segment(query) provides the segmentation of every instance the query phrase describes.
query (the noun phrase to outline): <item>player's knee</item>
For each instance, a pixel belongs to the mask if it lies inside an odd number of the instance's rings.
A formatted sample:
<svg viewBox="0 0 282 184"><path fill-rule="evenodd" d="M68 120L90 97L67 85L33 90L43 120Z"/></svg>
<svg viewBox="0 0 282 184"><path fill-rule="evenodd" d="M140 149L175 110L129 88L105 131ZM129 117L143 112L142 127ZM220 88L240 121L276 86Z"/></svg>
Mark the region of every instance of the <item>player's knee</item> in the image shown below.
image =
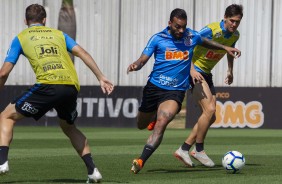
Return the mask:
<svg viewBox="0 0 282 184"><path fill-rule="evenodd" d="M206 107L204 111L205 111L205 113L209 116L213 116L214 115L216 111L216 107L214 105L210 105Z"/></svg>

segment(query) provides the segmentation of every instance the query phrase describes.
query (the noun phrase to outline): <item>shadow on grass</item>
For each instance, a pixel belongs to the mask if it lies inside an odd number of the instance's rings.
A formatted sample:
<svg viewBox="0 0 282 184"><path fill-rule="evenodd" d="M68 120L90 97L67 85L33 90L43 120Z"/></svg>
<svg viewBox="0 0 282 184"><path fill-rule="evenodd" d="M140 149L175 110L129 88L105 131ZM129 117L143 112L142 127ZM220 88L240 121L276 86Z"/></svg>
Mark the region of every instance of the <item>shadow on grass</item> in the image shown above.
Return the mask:
<svg viewBox="0 0 282 184"><path fill-rule="evenodd" d="M147 172L156 173L171 173L188 172L197 172L201 171L199 172L206 171L214 171L223 170L222 166L220 165L216 165L212 168L208 168L204 166L200 166L192 167L194 168L182 166L183 169L152 169L147 171Z"/></svg>
<svg viewBox="0 0 282 184"><path fill-rule="evenodd" d="M3 182L6 183L86 183L86 180L69 179L68 179L56 179L52 180L24 180L20 181L20 180L13 181Z"/></svg>
<svg viewBox="0 0 282 184"><path fill-rule="evenodd" d="M20 180L15 181L11 181L5 182L3 183L12 183L10 184L19 183L42 183L40 184L45 183L57 183L61 184L63 183L67 184L76 183L86 183L86 180L70 179L55 179L51 180L26 180L18 181ZM102 179L101 183L128 183L130 182L118 181L103 181ZM2 183L1 181L0 183Z"/></svg>

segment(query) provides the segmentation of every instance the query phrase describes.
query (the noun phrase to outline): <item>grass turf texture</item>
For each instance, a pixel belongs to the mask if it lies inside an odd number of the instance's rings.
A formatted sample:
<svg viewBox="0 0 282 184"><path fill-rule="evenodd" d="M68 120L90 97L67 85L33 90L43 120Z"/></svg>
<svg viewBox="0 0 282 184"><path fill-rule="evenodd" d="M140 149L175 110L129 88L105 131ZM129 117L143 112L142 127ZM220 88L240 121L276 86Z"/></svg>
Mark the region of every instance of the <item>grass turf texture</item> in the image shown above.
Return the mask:
<svg viewBox="0 0 282 184"><path fill-rule="evenodd" d="M188 134L191 130L187 130L168 129L160 146L151 157L139 174L135 175L130 172L132 159L138 157L143 149L144 144L150 132L146 130L141 131L136 129L94 128L81 128L80 130L85 133L89 141L95 162L103 176L103 183L144 183L148 184L183 183L211 184L240 183L246 183L250 184L255 183L282 183L282 130L242 129L210 129L205 144L205 149L210 157L215 161L216 165L214 168L205 168L195 161L197 165L195 168L187 168L173 156L174 151L182 144ZM6 175L0 177L0 183L85 183L86 179L86 169L83 162L77 155L67 138L63 134L58 127L15 127L14 132L14 139L11 145L9 155L9 160L10 172ZM227 174L221 165L221 158L228 150L236 150L242 152L246 159L246 165L240 173L236 174Z"/></svg>

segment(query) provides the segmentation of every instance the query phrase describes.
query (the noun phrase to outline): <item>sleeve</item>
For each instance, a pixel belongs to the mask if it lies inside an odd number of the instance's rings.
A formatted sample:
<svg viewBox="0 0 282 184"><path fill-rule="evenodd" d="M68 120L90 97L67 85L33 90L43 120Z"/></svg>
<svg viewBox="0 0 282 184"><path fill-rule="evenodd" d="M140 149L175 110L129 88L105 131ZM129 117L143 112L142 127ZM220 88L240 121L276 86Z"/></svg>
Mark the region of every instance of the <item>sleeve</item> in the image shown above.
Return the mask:
<svg viewBox="0 0 282 184"><path fill-rule="evenodd" d="M151 57L153 53L154 53L156 48L157 48L158 41L158 37L159 36L155 35L151 37L142 53L143 54L147 55L147 56Z"/></svg>
<svg viewBox="0 0 282 184"><path fill-rule="evenodd" d="M20 55L23 54L23 51L19 40L18 37L15 37L12 42L9 49L8 49L6 57L4 61L5 62L10 62L14 64L16 64Z"/></svg>
<svg viewBox="0 0 282 184"><path fill-rule="evenodd" d="M200 45L203 43L201 34L199 32L195 31L195 35L197 44L201 44Z"/></svg>
<svg viewBox="0 0 282 184"><path fill-rule="evenodd" d="M66 45L68 52L72 53L70 52L72 52L72 48L77 45L78 45L70 36L65 33L63 33L64 36L66 41Z"/></svg>
<svg viewBox="0 0 282 184"><path fill-rule="evenodd" d="M202 37L209 38L207 39L212 39L212 30L208 27L207 26L205 27L199 31L199 33L201 36Z"/></svg>

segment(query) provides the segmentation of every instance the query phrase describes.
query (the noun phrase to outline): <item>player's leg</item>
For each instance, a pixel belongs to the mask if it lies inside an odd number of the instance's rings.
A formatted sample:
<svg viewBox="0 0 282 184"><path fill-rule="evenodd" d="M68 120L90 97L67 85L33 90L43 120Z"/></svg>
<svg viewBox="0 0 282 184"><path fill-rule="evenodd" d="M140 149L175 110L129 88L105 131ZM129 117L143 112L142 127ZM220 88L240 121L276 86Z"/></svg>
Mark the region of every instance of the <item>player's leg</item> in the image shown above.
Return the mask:
<svg viewBox="0 0 282 184"><path fill-rule="evenodd" d="M152 121L155 121L156 115L156 111L150 112L143 112L139 111L137 115L137 125L138 129L142 129L141 130L146 128Z"/></svg>
<svg viewBox="0 0 282 184"><path fill-rule="evenodd" d="M152 133L149 137L146 144L143 149L143 151L141 155L138 159L134 159L133 161L133 165L131 169L131 171L135 173L136 174L141 170L145 163L148 159L158 147L160 144L163 138L164 133L167 126L175 116L178 112L180 107L178 102L174 100L166 100L160 104L158 109L155 128L154 129Z"/></svg>
<svg viewBox="0 0 282 184"><path fill-rule="evenodd" d="M203 81L200 83L195 84L192 95L194 99L198 102L202 109L202 113L199 118L190 135L185 142L188 145L192 145L195 141L196 143L196 148L192 151L190 152L191 156L192 156L198 160L204 165L209 167L213 167L214 165L213 161L205 154L204 149L204 141L209 128L214 121L215 121L216 101L215 95L212 93L213 89L211 89L206 81Z"/></svg>
<svg viewBox="0 0 282 184"><path fill-rule="evenodd" d="M90 149L87 138L85 136L74 124L70 124L65 120L60 119L60 126L62 130L65 134L70 140L72 145L84 162L87 168L88 174L88 179L91 179L95 181L95 182L99 182L102 178L102 177L95 164L94 163L90 150Z"/></svg>
<svg viewBox="0 0 282 184"><path fill-rule="evenodd" d="M137 117L137 127L140 129L144 129L153 121L155 121L156 117L157 110L159 105L160 93L162 94L162 91L164 91L153 84L149 82L148 82L144 88L143 90L143 94L140 107L139 106L139 111Z"/></svg>
<svg viewBox="0 0 282 184"><path fill-rule="evenodd" d="M8 172L9 171L8 160L8 156L9 146L12 140L13 136L13 128L16 121L22 119L24 116L17 112L15 108L15 104L9 104L5 109L0 115L0 174L4 174Z"/></svg>
<svg viewBox="0 0 282 184"><path fill-rule="evenodd" d="M1 158L0 164L7 158L9 145L12 140L13 132L13 127L16 121L21 119L25 117L32 117L37 120L46 113L49 109L48 102L48 98L52 95L45 95L47 91L51 91L48 89L48 85L35 84L31 88L27 90L23 93L10 104L6 108L0 115L0 145L5 147L0 148L0 160Z"/></svg>
<svg viewBox="0 0 282 184"><path fill-rule="evenodd" d="M56 89L57 96L60 97L58 102L55 104L55 108L58 114L60 126L65 135L69 138L72 145L84 162L87 168L88 178L88 182L98 182L102 180L102 177L96 166L93 161L89 146L88 141L85 135L75 126L74 122L77 116L76 105L77 96L78 92L74 86L56 85Z"/></svg>
<svg viewBox="0 0 282 184"><path fill-rule="evenodd" d="M186 166L190 167L194 167L195 165L191 159L189 155L189 153L190 149L195 142L197 134L197 132L198 124L196 123L189 135L185 142L175 151L174 156L186 165Z"/></svg>
<svg viewBox="0 0 282 184"><path fill-rule="evenodd" d="M200 83L196 84L193 90L192 94L194 99L198 102L202 109L202 113L199 118L197 124L197 126L192 130L197 131L196 138L191 136L191 138L188 137L188 141L192 143L193 140L197 143L203 143L207 133L208 129L210 126L215 120L216 103L216 99L215 95L213 95L209 86L206 81L202 81L202 83Z"/></svg>

